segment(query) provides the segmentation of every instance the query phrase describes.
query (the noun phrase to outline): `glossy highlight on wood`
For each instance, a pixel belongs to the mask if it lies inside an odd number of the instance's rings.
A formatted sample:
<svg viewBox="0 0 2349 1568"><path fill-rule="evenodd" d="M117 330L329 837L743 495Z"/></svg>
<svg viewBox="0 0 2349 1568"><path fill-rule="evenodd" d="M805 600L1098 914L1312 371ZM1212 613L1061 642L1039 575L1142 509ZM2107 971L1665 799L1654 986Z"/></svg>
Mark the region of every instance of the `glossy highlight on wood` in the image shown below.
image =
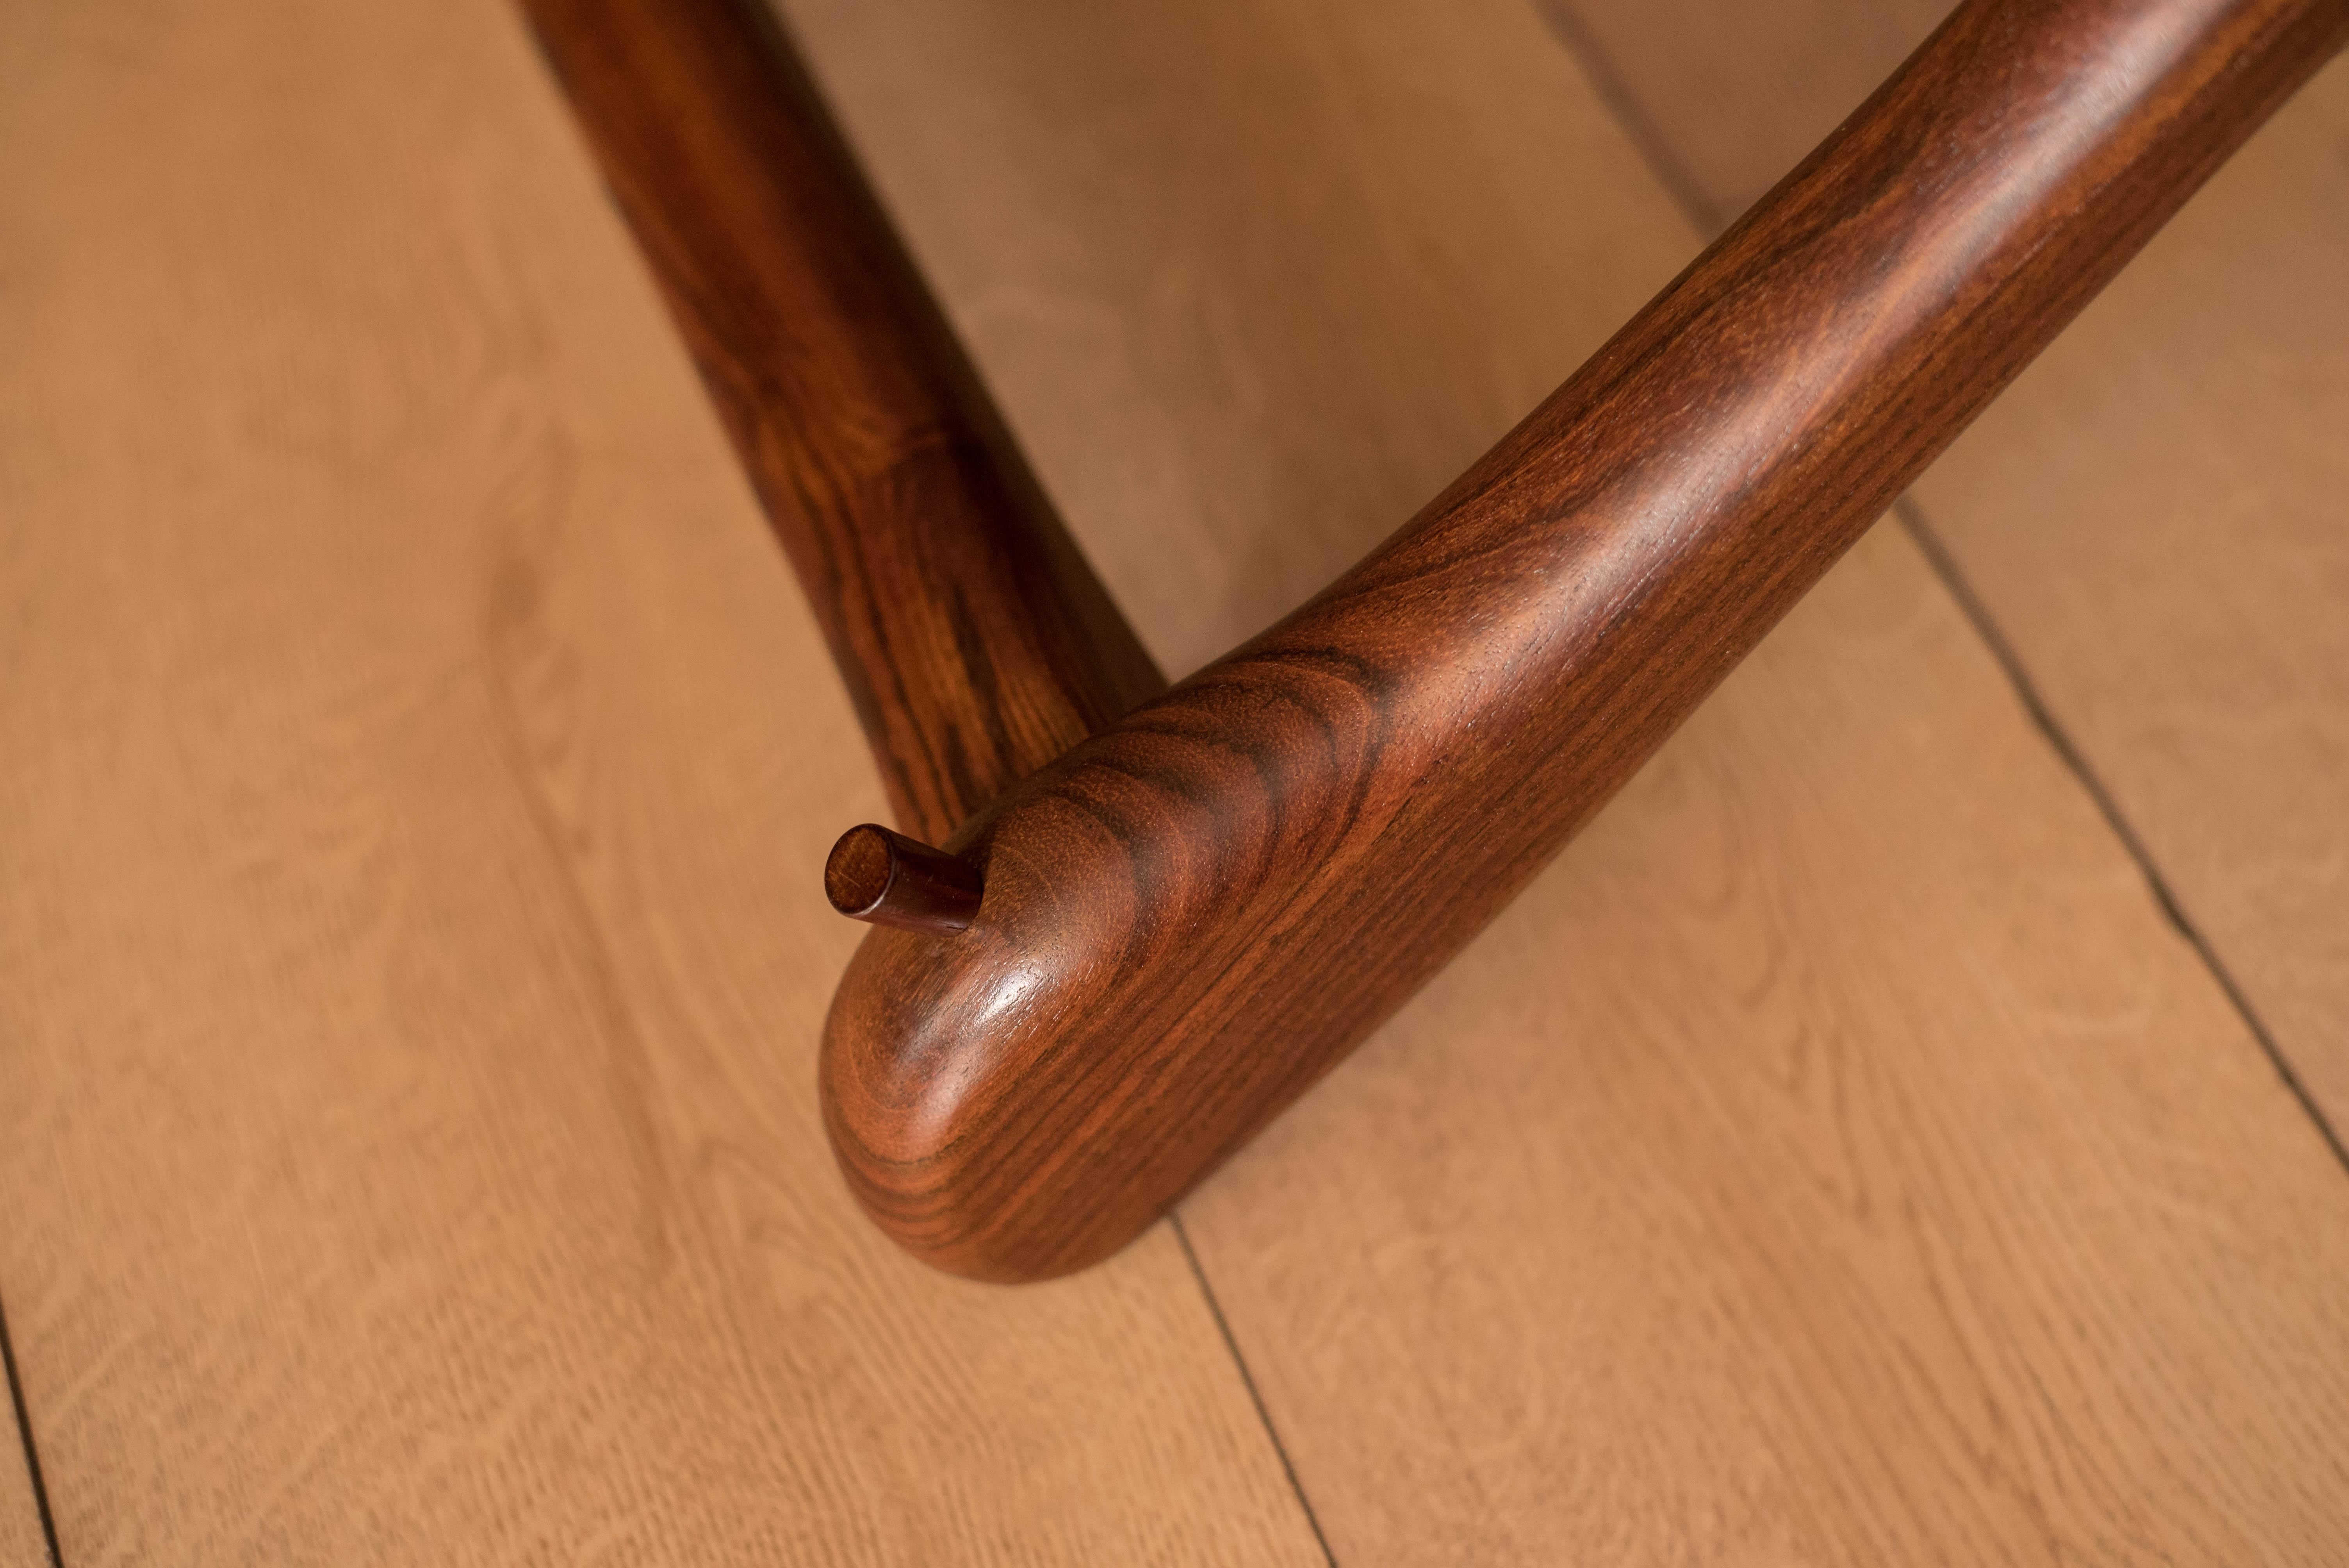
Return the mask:
<svg viewBox="0 0 2349 1568"><path fill-rule="evenodd" d="M1163 687L1164 682L1052 513L766 12L735 0L682 0L646 6L606 0L523 0L620 209L636 235L818 617L872 746L901 826L937 840L1007 787Z"/></svg>
<svg viewBox="0 0 2349 1568"><path fill-rule="evenodd" d="M988 907L952 942L879 931L851 963L826 1030L824 1108L843 1167L867 1212L911 1251L955 1273L1012 1281L1067 1272L1112 1253L1355 1045L1495 914L1899 492L2344 36L2343 4L2054 5L1977 0L1958 12L1890 82L1528 419L1362 564L1294 615L1015 788L947 843L985 870Z"/></svg>

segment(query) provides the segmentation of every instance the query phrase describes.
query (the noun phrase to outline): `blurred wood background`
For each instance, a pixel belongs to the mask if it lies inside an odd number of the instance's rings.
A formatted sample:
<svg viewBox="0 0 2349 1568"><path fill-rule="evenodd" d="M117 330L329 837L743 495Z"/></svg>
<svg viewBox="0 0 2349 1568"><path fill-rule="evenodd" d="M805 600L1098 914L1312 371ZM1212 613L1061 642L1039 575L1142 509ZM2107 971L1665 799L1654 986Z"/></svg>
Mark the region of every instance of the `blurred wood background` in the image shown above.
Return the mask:
<svg viewBox="0 0 2349 1568"><path fill-rule="evenodd" d="M16 1444L16 1433L19 1430L12 1419L9 1438L0 1441L0 1563L31 1564L44 1561L47 1554L45 1530L26 1450Z"/></svg>
<svg viewBox="0 0 2349 1568"><path fill-rule="evenodd" d="M856 929L825 910L815 874L833 834L885 808L811 621L517 15L490 0L355 8L160 0L128 8L0 5L0 1305L63 1563L2333 1562L2349 1558L2349 68L2321 75L1931 472L1506 918L1372 1043L1130 1253L1074 1281L1009 1292L931 1276L868 1232L833 1173L812 1093L815 1029ZM1050 490L1160 661L1186 671L1309 594L1465 466L1897 64L1937 15L1912 0L784 0L782 13ZM32 1486L14 1455L0 1473L0 1563L47 1553Z"/></svg>

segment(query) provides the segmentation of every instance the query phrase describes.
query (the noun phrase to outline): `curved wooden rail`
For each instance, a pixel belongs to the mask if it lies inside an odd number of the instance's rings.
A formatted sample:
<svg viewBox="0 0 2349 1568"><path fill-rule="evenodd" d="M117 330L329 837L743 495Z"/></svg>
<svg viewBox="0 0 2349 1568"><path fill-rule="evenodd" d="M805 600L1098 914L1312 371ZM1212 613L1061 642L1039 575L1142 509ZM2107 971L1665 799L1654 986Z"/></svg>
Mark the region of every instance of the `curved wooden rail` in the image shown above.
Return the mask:
<svg viewBox="0 0 2349 1568"><path fill-rule="evenodd" d="M843 1170L868 1212L913 1253L976 1278L1026 1280L1073 1270L1113 1252L1368 1034L1499 911L1904 487L2106 282L2228 154L2349 36L2349 0L1969 0L1868 102L1496 448L1339 583L1272 629L1062 755L984 807L944 843L962 871L852 832L834 899L945 898L952 915L874 931L844 975L823 1043L823 1103Z"/></svg>

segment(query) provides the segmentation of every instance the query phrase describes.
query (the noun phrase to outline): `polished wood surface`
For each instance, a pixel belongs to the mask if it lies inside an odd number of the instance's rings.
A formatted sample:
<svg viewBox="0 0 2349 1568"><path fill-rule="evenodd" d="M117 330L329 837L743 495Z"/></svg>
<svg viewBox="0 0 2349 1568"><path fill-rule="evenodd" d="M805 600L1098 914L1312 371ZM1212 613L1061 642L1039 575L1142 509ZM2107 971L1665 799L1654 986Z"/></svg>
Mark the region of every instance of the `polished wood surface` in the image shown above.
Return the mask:
<svg viewBox="0 0 2349 1568"><path fill-rule="evenodd" d="M1925 563L1897 530L1879 531L1837 568L1568 853L1423 995L1180 1211L1339 1562L2327 1562L2349 1551L2342 1470L2349 1184ZM1200 600L1137 599L1136 627L1160 651L1244 634L1261 599L1213 591L1223 539L1262 537L1260 596L1368 546L1379 523L1472 458L1693 253L1692 233L1525 6L1287 0L1249 9L1023 5L1009 33L987 0L794 0L793 14L859 144L1055 493L1100 498L1069 515L1112 583L1202 583ZM1257 418L1243 439L1234 387L1324 393ZM1385 343L1408 343L1418 374L1361 391ZM1175 535L1185 494L1240 497ZM1451 242L1467 209L1489 214L1473 247ZM1201 116L1251 127L1203 148ZM1136 449L1166 471L1162 489L1137 484ZM1326 256L1343 258L1332 290L1309 286Z"/></svg>
<svg viewBox="0 0 2349 1568"><path fill-rule="evenodd" d="M874 1243L814 1144L806 1039L854 935L813 886L833 831L886 807L815 630L554 94L494 6L397 11L25 8L0 16L1 246L0 473L0 1296L27 1361L70 1562L1319 1561L1270 1459L1189 1358L1198 1324L1166 1233L1076 1282L1009 1293L939 1283ZM1900 534L1880 529L1829 575L1565 857L1361 1052L1183 1208L1184 1221L1339 1562L2333 1562L2344 1558L2344 1181ZM1503 432L1695 251L1602 101L1520 2L792 0L822 77L1044 481L1160 658L1186 669L1294 606ZM2240 190L2180 278L2257 278L2335 147L2302 93L2055 348L2064 354L2226 190ZM2225 440L2254 469L2318 454L2323 369L2271 330L2251 365L2191 341L2189 387L2148 376L2138 417L2237 399ZM2279 787L2313 790L2323 754L2284 749ZM2251 595L2227 593L2247 643L2267 634Z"/></svg>
<svg viewBox="0 0 2349 1568"><path fill-rule="evenodd" d="M2041 738L1907 538L1871 534L1536 886L1382 1033L1183 1206L1183 1219L1339 1562L1927 1563L2331 1563L2349 1549L2349 1179Z"/></svg>
<svg viewBox="0 0 2349 1568"><path fill-rule="evenodd" d="M863 824L843 834L828 854L823 875L827 899L836 912L847 917L906 930L947 936L968 927L984 897L980 878L966 861L874 824Z"/></svg>
<svg viewBox="0 0 2349 1568"><path fill-rule="evenodd" d="M1619 150L1620 131L1516 0L1467 9L1185 4L1138 9L1033 0L980 9L897 1L859 8L821 0L786 6L835 104L852 107L854 139L964 341L971 343L1028 457L1145 645L1170 674L1187 674L1274 623L1355 562L1551 390L1690 258L1681 232L1624 222L1651 201L1652 178ZM1426 269L1398 268L1396 253L1472 250L1481 263L1443 269L1448 288L1425 287ZM1592 222L1560 223L1546 203L1590 211ZM1409 73L1371 67L1401 55L1416 62ZM1285 62L1268 91L1250 72ZM1520 46L1487 46L1504 25Z"/></svg>
<svg viewBox="0 0 2349 1568"><path fill-rule="evenodd" d="M945 845L984 867L988 893L971 926L948 937L880 930L858 951L827 1023L823 1071L826 1124L865 1211L918 1257L981 1279L1049 1278L1112 1253L1361 1040L1488 922L1895 496L2349 31L2343 0L2263 0L2166 7L1973 0L1820 150L1511 434L1372 555L1297 614L1007 792Z"/></svg>
<svg viewBox="0 0 2349 1568"><path fill-rule="evenodd" d="M526 0L525 7L815 610L869 738L899 821L916 835L940 840L1001 790L1164 686L1053 514L867 192L768 12L744 0Z"/></svg>
<svg viewBox="0 0 2349 1568"><path fill-rule="evenodd" d="M816 1030L856 930L824 906L816 875L839 825L886 808L823 641L520 17L495 4L263 5L0 8L0 1286L68 1564L1321 1562L1320 1551L1172 1232L1067 1287L1015 1294L957 1285L902 1258L854 1212L823 1145L812 1089Z"/></svg>
<svg viewBox="0 0 2349 1568"><path fill-rule="evenodd" d="M1922 482L1910 500L1917 522L1945 552L2058 732L2132 836L2196 940L2206 945L2337 1136L2349 1128L2349 591L2340 499L2349 486L2349 294L2339 282L2349 237L2349 182L2337 151L2349 137L2349 66L2338 61L2307 87ZM1837 81L1805 66L1863 38L1879 58L1913 46L1935 18L1904 0L1816 9L1787 0L1704 30L1672 27L1665 5L1576 0L1575 10L1665 145L1711 204L1733 198L1704 150L1732 139L1758 159L1796 156L1801 129L1836 113Z"/></svg>

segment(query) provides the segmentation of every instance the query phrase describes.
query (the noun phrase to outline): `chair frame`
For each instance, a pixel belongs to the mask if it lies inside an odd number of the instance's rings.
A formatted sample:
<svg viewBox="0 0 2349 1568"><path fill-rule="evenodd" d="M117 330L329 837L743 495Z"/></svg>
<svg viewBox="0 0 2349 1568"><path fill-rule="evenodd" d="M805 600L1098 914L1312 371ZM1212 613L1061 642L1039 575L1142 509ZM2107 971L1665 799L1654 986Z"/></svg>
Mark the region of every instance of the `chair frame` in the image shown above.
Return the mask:
<svg viewBox="0 0 2349 1568"><path fill-rule="evenodd" d="M1169 689L1054 516L772 18L753 0L523 0L808 595L867 733L900 829L852 828L825 870L833 905L875 925L843 976L823 1044L823 1106L843 1172L867 1213L912 1253L954 1273L1005 1282L1061 1274L1112 1254L1364 1038L1491 920L1903 490L2106 283L2222 161L2349 38L2349 0L1967 0L1883 87L1493 449L1338 582L1268 630Z"/></svg>

